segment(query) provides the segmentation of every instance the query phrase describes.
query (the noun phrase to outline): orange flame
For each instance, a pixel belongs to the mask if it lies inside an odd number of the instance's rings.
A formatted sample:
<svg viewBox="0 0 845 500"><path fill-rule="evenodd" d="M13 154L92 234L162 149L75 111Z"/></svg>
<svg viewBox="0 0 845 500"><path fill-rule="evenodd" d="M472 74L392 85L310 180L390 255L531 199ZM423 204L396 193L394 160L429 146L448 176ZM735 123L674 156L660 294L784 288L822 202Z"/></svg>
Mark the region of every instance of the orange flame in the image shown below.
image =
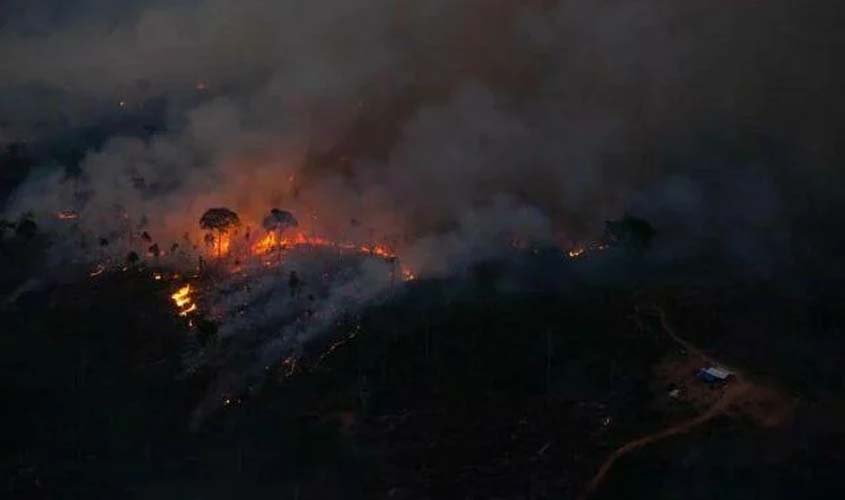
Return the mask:
<svg viewBox="0 0 845 500"><path fill-rule="evenodd" d="M388 246L381 244L369 245L365 244L361 245L357 245L352 243L338 242L317 236L308 236L303 232L299 232L289 235L284 235L280 237L275 233L269 232L252 246L251 251L254 255L265 255L273 251L281 249L282 250L298 246L311 246L330 247L342 250L356 251L373 255L387 259L396 257L396 255Z"/></svg>
<svg viewBox="0 0 845 500"><path fill-rule="evenodd" d="M407 268L403 268L402 271L402 277L404 281L412 281L416 279L416 275L415 274L411 269Z"/></svg>
<svg viewBox="0 0 845 500"><path fill-rule="evenodd" d="M173 294L171 296L179 311L179 315L184 317L193 312L197 311L198 308L191 297L192 289L189 284L182 287Z"/></svg>
<svg viewBox="0 0 845 500"><path fill-rule="evenodd" d="M283 251L300 246L326 247L344 251L366 254L381 258L390 261L395 261L399 256L386 244L358 244L334 241L318 236L309 236L300 230L299 232L281 236L273 232L269 232L251 246L250 252L256 256L265 256L277 251ZM411 281L417 278L416 274L409 268L403 265L399 270L403 281ZM264 266L272 266L273 262L265 262Z"/></svg>

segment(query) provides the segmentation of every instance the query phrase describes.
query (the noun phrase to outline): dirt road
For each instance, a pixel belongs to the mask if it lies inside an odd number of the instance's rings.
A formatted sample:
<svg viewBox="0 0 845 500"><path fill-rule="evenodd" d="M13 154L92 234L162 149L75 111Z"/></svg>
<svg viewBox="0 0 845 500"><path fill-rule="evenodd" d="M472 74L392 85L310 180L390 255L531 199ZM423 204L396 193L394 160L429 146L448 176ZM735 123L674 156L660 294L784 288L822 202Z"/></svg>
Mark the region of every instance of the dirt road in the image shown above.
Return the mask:
<svg viewBox="0 0 845 500"><path fill-rule="evenodd" d="M663 309L657 306L653 306L648 311L656 314L660 321L661 326L664 332L675 342L688 352L698 357L703 361L709 364L714 365L726 366L713 358L697 347L680 337L674 330L667 320L666 315ZM730 367L737 379L741 381L742 377L740 372Z"/></svg>
<svg viewBox="0 0 845 500"><path fill-rule="evenodd" d="M701 425L722 414L751 391L752 387L738 371L731 369L734 373L735 378L724 388L723 392L717 401L702 413L691 419L675 424L656 432L632 440L618 448L604 461L579 498L579 500L585 500L600 486L616 462L622 457L636 450L675 435L683 434ZM702 363L725 366L692 344L678 336L667 320L665 313L661 308L654 306L650 311L656 314L660 320L661 327L670 338L688 352L700 358Z"/></svg>
<svg viewBox="0 0 845 500"><path fill-rule="evenodd" d="M703 413L691 419L671 426L651 434L646 435L631 441L618 448L608 457L588 484L579 499L584 500L590 496L603 481L616 462L623 456L636 450L672 436L688 432L694 428L703 424L721 414L744 395L750 387L740 381L727 387L718 401Z"/></svg>

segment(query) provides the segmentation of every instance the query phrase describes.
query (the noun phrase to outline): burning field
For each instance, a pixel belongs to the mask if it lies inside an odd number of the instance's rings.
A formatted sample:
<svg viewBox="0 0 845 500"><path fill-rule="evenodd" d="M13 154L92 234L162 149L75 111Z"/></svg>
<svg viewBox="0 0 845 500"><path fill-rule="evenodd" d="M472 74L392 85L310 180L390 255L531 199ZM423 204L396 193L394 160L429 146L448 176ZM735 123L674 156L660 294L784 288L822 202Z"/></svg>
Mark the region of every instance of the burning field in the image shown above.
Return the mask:
<svg viewBox="0 0 845 500"><path fill-rule="evenodd" d="M90 280L109 280L114 273L132 273L171 287L172 313L184 321L191 338L183 358L186 375L212 367L219 372L219 385L198 410L197 419L225 404L231 394L243 390L245 380L264 375L282 365L294 363L306 343L333 330L340 321L355 314L364 307L384 300L406 283L415 279L415 274L386 243L359 243L332 241L302 227L291 212L274 209L255 226L243 221L235 212L224 208L211 208L200 218L195 231L186 231L180 243L159 244L148 230L136 230L121 240L102 241L98 261L86 264L93 269L87 274ZM58 214L59 220L78 220L65 217Z"/></svg>
<svg viewBox="0 0 845 500"><path fill-rule="evenodd" d="M365 310L404 294L403 288L419 277L400 257L401 245L395 241L352 242L332 240L301 224L292 212L272 208L262 220L249 222L228 208L210 208L197 220L196 229L185 231L179 243L159 243L152 228L140 227L117 239L100 238L99 260L82 264L91 268L87 278L93 282L111 280L113 275L129 273L141 279L148 279L169 288L172 313L183 321L188 335L181 361L184 377L204 372L213 373L216 380L193 414L194 425L200 426L206 417L233 402L233 394L239 394L268 376L292 372L303 357L320 360L359 332L354 320ZM608 243L579 245L566 250L555 247L547 248L560 260L579 260L607 247ZM535 253L541 248L514 240L509 244L514 255ZM76 225L80 214L67 218L67 210L57 214L58 219ZM70 225L71 233L79 227Z"/></svg>

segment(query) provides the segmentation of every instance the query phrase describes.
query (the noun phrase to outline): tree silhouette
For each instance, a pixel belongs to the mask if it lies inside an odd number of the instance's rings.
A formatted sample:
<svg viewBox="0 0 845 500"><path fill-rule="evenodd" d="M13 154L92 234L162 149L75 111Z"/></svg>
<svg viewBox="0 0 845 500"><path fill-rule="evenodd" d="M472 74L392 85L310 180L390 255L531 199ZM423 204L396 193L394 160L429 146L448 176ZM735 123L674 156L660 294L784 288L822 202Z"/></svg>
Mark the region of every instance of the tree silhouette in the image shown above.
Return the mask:
<svg viewBox="0 0 845 500"><path fill-rule="evenodd" d="M293 227L298 227L298 221L290 212L274 208L270 212L263 220L262 225L267 232L276 232L276 242L279 254L279 258L281 259L281 234L287 229Z"/></svg>
<svg viewBox="0 0 845 500"><path fill-rule="evenodd" d="M222 236L228 232L231 228L240 225L240 221L238 215L233 211L227 208L221 207L217 208L211 208L204 213L200 220L200 227L206 230L218 232L217 241L217 256L220 257L221 253Z"/></svg>
<svg viewBox="0 0 845 500"><path fill-rule="evenodd" d="M641 252L648 249L656 233L652 225L644 219L626 214L621 220L606 221L604 241L608 244L622 247L630 251Z"/></svg>

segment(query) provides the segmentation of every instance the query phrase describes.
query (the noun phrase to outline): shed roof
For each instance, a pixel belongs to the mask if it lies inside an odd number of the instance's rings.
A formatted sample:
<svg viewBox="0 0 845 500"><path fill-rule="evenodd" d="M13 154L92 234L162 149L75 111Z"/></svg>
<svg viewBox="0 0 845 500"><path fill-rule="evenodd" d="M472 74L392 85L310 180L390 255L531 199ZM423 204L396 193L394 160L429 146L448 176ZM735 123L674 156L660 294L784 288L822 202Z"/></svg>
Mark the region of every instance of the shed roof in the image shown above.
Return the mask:
<svg viewBox="0 0 845 500"><path fill-rule="evenodd" d="M708 375L720 380L724 380L732 376L733 374L732 372L726 369L720 367L712 366L702 370L702 372Z"/></svg>

